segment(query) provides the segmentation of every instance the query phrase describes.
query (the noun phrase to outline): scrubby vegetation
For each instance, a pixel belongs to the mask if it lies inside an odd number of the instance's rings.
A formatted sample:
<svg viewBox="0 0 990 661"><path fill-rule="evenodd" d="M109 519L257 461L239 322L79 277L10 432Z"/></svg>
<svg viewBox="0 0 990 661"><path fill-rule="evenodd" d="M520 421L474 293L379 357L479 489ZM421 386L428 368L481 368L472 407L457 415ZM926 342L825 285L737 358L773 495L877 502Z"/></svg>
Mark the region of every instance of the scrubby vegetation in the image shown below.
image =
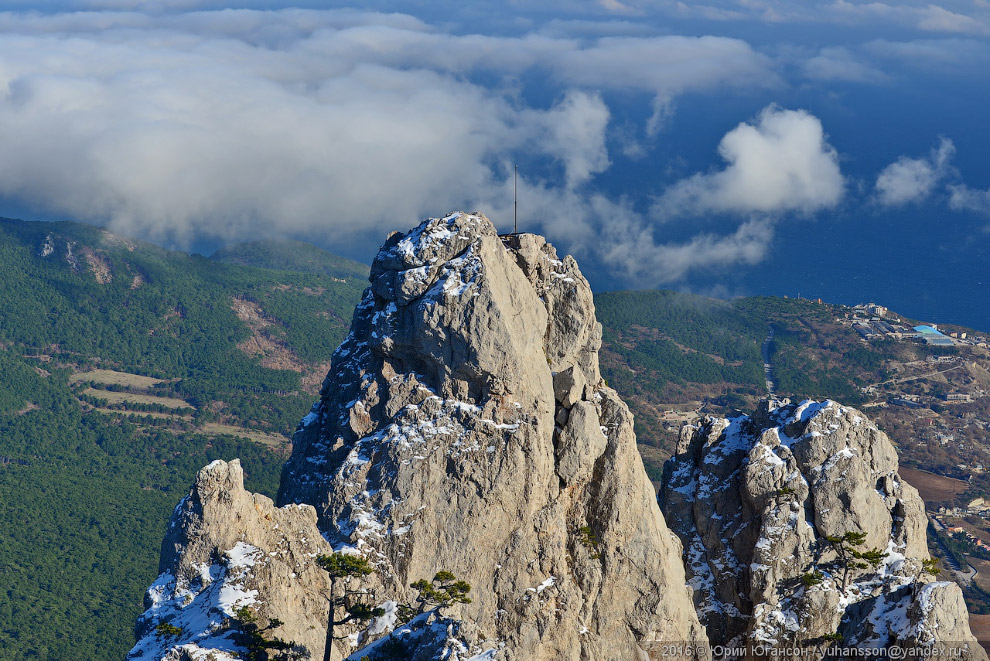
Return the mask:
<svg viewBox="0 0 990 661"><path fill-rule="evenodd" d="M603 292L594 298L598 315L604 326L604 346L601 354L603 375L629 402L636 415L636 431L651 478L659 479L661 463L672 451L681 419L675 414L690 405L694 410L722 414L751 410L766 393L761 348L771 325L775 333L770 348L777 394L794 398L831 398L854 405L864 400L859 387L884 377L883 364L905 349L891 343L863 346L854 333L834 322L841 308L806 300L762 297L724 301L671 291ZM664 411L675 413L665 419Z"/></svg>

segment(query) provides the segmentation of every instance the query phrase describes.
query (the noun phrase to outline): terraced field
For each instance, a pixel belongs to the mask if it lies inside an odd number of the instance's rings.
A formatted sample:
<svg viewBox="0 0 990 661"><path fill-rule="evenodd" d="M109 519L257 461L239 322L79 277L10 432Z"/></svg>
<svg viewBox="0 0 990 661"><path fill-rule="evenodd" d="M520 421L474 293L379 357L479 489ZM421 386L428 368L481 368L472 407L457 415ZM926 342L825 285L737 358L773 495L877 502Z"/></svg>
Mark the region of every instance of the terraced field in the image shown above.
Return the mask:
<svg viewBox="0 0 990 661"><path fill-rule="evenodd" d="M927 471L901 466L898 471L906 481L917 489L931 511L938 508L930 505L950 501L968 489L970 485L966 481L935 474Z"/></svg>
<svg viewBox="0 0 990 661"><path fill-rule="evenodd" d="M154 389L167 380L112 370L93 370L75 373L69 378L70 383L88 385L85 389L79 390L79 394L88 396L80 399L80 403L104 414L148 416L158 421L182 423L184 427L195 420L196 407L186 400L153 393ZM272 449L284 452L289 450L290 439L285 435L237 425L217 422L201 422L186 430L210 436L226 435L244 438ZM94 406L88 403L94 399L105 402L110 406ZM114 386L128 389L124 391L105 389ZM148 410L149 406L166 410Z"/></svg>

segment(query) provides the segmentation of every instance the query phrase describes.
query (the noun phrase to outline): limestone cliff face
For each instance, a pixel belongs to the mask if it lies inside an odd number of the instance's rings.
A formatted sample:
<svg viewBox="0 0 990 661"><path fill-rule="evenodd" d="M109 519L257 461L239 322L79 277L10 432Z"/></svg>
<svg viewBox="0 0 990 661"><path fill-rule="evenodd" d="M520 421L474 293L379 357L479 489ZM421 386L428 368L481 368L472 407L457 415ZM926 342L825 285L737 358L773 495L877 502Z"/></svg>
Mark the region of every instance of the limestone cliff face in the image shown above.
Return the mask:
<svg viewBox="0 0 990 661"><path fill-rule="evenodd" d="M693 612L680 561L680 545L665 526L636 448L629 410L601 380L597 361L602 329L595 319L591 290L571 257L561 260L542 238L528 234L501 239L484 216L456 214L424 223L407 235L392 235L373 262L370 287L355 314L351 334L335 354L321 399L296 435L293 456L284 470L279 501L316 506L322 531L337 546L352 546L375 561L383 593L394 599L410 599L409 583L444 568L471 583L473 603L459 608L460 638L471 651L497 650L503 659L635 659L658 640L701 640L704 635Z"/></svg>
<svg viewBox="0 0 990 661"><path fill-rule="evenodd" d="M166 659L170 661L232 661L239 648L232 639L236 612L243 607L251 608L262 627L279 618L284 624L272 630L272 636L297 643L299 651L320 659L325 638L329 584L326 573L313 563L316 555L332 551L317 529L315 509L306 505L276 508L270 498L247 492L243 486L243 472L237 459L230 463L216 461L201 470L189 495L175 508L162 548L158 579L145 597L148 608L136 624L139 641L127 658L132 659ZM157 628L164 624L172 628L162 631Z"/></svg>
<svg viewBox="0 0 990 661"><path fill-rule="evenodd" d="M714 645L782 646L818 642L838 633L843 644L861 647L919 647L968 645L967 658L987 658L970 632L961 592L953 583L925 583L921 562L927 557L925 513L917 491L898 477L896 452L886 436L857 411L832 402L792 404L785 401L763 404L754 416L728 419L707 418L697 427L683 428L676 456L667 463L661 499L666 519L685 545L687 569L698 611ZM847 551L879 550L882 556L877 567L859 558L846 574L837 539L851 532L866 535L861 545L847 544Z"/></svg>
<svg viewBox="0 0 990 661"><path fill-rule="evenodd" d="M373 263L370 287L355 312L350 335L334 354L320 399L295 433L293 453L283 472L278 508L243 491L230 465L209 466L176 513L163 551L162 572L138 631L146 633L132 657L151 658L233 648L221 621L234 610L209 595L219 581L236 587L264 621L277 617L295 628L274 630L280 638L296 641L311 658L322 658L327 586L312 558L332 547L362 554L377 568L362 584L388 612L369 626L337 629L350 637L334 642L333 658L372 656L381 645L368 647L395 627L394 604L415 597L408 584L444 569L471 583L471 602L400 628L390 637L409 659L616 660L659 658L658 642L703 643L706 637L693 608L677 538L667 529L637 450L629 410L600 377L597 354L601 340L590 288L570 256L560 260L552 246L534 235L500 237L485 216L457 213L390 237ZM215 618L205 627L183 620L187 593ZM162 622L176 622L185 637L163 642L152 633ZM212 580L198 579L208 565Z"/></svg>

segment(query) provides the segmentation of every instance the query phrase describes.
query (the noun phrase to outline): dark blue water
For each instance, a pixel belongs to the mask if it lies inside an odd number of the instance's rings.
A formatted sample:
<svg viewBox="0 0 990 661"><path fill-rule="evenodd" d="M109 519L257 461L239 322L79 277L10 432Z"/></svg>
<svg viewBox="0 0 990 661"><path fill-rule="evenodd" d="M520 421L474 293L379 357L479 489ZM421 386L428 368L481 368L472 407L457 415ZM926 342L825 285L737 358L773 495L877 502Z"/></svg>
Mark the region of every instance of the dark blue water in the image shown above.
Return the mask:
<svg viewBox="0 0 990 661"><path fill-rule="evenodd" d="M990 107L990 84L973 84L973 78L922 72L913 74L911 84L869 86L832 84L827 91L809 86L738 94L724 103L713 104L710 98L681 98L672 125L659 136L648 157L634 164L614 155L612 169L599 179L611 197L660 190L681 177L725 167L716 154L719 139L741 121L751 120L767 103L807 110L821 120L830 144L837 150L848 189L839 207L810 217L782 216L776 221L774 237L764 261L756 265L725 268L715 263L668 287L724 296L753 295L797 295L845 304L874 301L908 317L936 323L955 323L990 332L990 207L985 214L950 210L946 183L964 183L974 189L990 189L990 136L978 109ZM942 135L955 143L952 171L924 203L884 210L871 197L878 172L902 155L914 158L926 156ZM681 242L699 230L729 235L745 217L685 218L674 226L656 226L655 237L658 242ZM586 264L581 264L598 290L628 287L610 275L607 264ZM649 197L643 195L641 209L646 209ZM986 72L975 78L988 81Z"/></svg>
<svg viewBox="0 0 990 661"><path fill-rule="evenodd" d="M972 219L948 212L924 209L877 217L842 216L810 226L781 226L770 257L765 263L744 273L737 283L752 294L801 296L846 304L876 301L907 317L935 323L953 323L990 331L990 254L987 246L990 236L983 228L972 228Z"/></svg>

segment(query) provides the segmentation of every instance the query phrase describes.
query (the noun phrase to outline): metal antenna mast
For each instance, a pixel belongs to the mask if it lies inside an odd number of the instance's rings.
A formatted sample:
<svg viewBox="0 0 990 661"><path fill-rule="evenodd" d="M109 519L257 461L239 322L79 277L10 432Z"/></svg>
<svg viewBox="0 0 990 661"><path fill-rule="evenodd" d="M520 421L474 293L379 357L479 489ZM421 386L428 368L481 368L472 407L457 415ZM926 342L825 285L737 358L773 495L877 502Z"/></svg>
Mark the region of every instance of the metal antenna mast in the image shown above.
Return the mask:
<svg viewBox="0 0 990 661"><path fill-rule="evenodd" d="M514 165L514 234L518 232L517 219L518 221L518 210L517 187L517 181L518 165Z"/></svg>

